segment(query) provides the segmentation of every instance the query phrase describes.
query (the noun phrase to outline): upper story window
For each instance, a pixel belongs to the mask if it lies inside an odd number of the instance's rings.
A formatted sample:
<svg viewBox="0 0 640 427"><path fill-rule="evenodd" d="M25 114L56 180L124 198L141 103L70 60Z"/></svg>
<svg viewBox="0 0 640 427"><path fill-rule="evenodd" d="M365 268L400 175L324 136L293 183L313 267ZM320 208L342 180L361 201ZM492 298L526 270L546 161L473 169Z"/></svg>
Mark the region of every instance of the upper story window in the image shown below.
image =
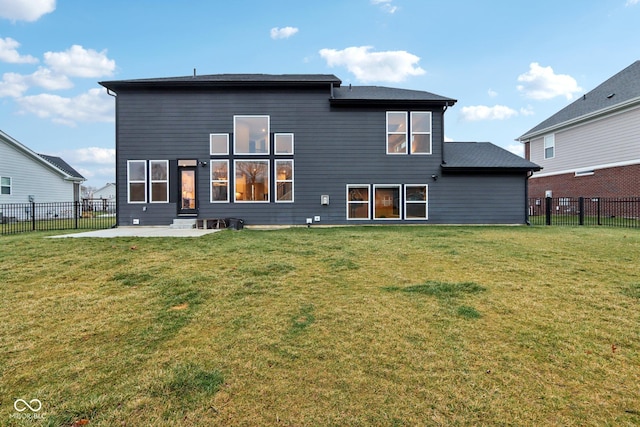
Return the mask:
<svg viewBox="0 0 640 427"><path fill-rule="evenodd" d="M269 154L270 138L270 123L269 116L234 116L234 153L240 155L256 155Z"/></svg>
<svg viewBox="0 0 640 427"><path fill-rule="evenodd" d="M275 142L275 146L274 150L276 155L290 155L294 154L294 133L276 133L274 136Z"/></svg>
<svg viewBox="0 0 640 427"><path fill-rule="evenodd" d="M432 138L432 116L431 112L411 112L410 116L411 136L411 154L431 154Z"/></svg>
<svg viewBox="0 0 640 427"><path fill-rule="evenodd" d="M387 112L387 154L407 154L408 150L407 135L407 112Z"/></svg>
<svg viewBox="0 0 640 427"><path fill-rule="evenodd" d="M229 134L210 134L210 155L229 155Z"/></svg>
<svg viewBox="0 0 640 427"><path fill-rule="evenodd" d="M555 156L555 137L554 133L549 135L544 136L544 158L547 159L554 158Z"/></svg>
<svg viewBox="0 0 640 427"><path fill-rule="evenodd" d="M0 177L0 194L5 195L11 195L11 189L12 185L11 181L11 177Z"/></svg>
<svg viewBox="0 0 640 427"><path fill-rule="evenodd" d="M432 112L418 112L388 111L386 120L387 132L386 150L387 154L432 154Z"/></svg>

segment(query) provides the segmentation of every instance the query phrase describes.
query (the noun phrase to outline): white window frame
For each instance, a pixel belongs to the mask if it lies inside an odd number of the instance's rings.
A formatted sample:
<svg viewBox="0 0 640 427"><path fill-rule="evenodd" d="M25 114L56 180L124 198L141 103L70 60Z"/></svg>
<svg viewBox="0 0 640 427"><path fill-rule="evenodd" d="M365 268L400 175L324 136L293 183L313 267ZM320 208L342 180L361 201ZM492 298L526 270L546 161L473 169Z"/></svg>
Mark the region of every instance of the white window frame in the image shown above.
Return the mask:
<svg viewBox="0 0 640 427"><path fill-rule="evenodd" d="M210 155L214 156L219 155L229 155L229 134L223 133L211 133L209 139L210 151ZM214 137L219 137L221 136L226 138L225 151L223 152L215 152L213 149L213 141Z"/></svg>
<svg viewBox="0 0 640 427"><path fill-rule="evenodd" d="M274 136L274 154L277 155L293 155L294 153L294 134L292 133L275 133ZM291 151L289 152L279 152L278 148L279 144L278 143L279 137L285 137L283 136L291 137Z"/></svg>
<svg viewBox="0 0 640 427"><path fill-rule="evenodd" d="M349 221L365 221L371 219L371 186L368 184L346 184L346 219ZM349 201L349 193L352 188L367 188L367 198L366 202L367 210L367 218L351 218L349 214L351 206L351 204L363 204L363 201Z"/></svg>
<svg viewBox="0 0 640 427"><path fill-rule="evenodd" d="M386 154L393 155L404 155L408 154L409 137L408 136L408 111L386 111L386 128L385 146ZM404 123L404 131L389 131L389 114L404 114L405 118ZM405 135L404 151L389 151L389 135Z"/></svg>
<svg viewBox="0 0 640 427"><path fill-rule="evenodd" d="M210 159L210 203L229 203L230 193L229 166L229 159ZM216 183L225 183L227 188L227 196L225 200L213 200L213 185ZM213 179L214 167L215 162L221 163L225 163L227 172L226 179Z"/></svg>
<svg viewBox="0 0 640 427"><path fill-rule="evenodd" d="M149 172L149 203L169 203L169 164L168 160L150 160L149 163L148 174ZM166 183L166 191L165 200L153 200L153 183ZM155 163L164 164L166 168L166 179L158 179L154 180L152 174L153 176L153 164Z"/></svg>
<svg viewBox="0 0 640 427"><path fill-rule="evenodd" d="M147 179L147 171L148 169L146 160L127 160L127 197L128 203L133 204L140 204L147 203L148 184ZM143 163L144 167L143 180L130 180L130 165L133 163ZM140 184L140 183L144 184L144 200L140 201L131 201L131 184Z"/></svg>
<svg viewBox="0 0 640 427"><path fill-rule="evenodd" d="M270 115L234 115L233 119L234 123L233 142L234 146L233 150L235 155L244 156L266 156L270 155ZM253 153L247 152L238 152L237 143L238 136L237 121L242 118L266 118L267 123L266 134L266 152L257 152Z"/></svg>
<svg viewBox="0 0 640 427"><path fill-rule="evenodd" d="M5 196L11 196L12 194L12 177L7 176L3 176L1 177L0 178L0 196L4 195ZM6 193L2 193L2 188L7 188L9 189L9 193L5 194ZM2 180L4 179L8 179L9 181L8 185L4 184L2 184Z"/></svg>
<svg viewBox="0 0 640 427"><path fill-rule="evenodd" d="M421 221L428 220L429 214L429 196L428 198L429 190L429 186L426 184L404 184L404 219L410 221ZM407 193L409 187L425 187L425 200L415 201L409 200ZM408 205L413 204L425 204L425 217L407 217L408 209Z"/></svg>
<svg viewBox="0 0 640 427"><path fill-rule="evenodd" d="M233 190L234 196L234 203L270 203L271 196L270 179L271 179L270 172L270 163L269 159L259 158L261 159L234 159L234 186ZM238 163L242 163L243 162L247 163L252 162L257 162L266 163L267 167L266 173L266 177L269 181L266 186L267 190L267 200L238 200L237 195L237 184L238 186L237 167Z"/></svg>
<svg viewBox="0 0 640 427"><path fill-rule="evenodd" d="M432 155L432 132L433 128L432 121L432 111L411 111L410 114L410 143L411 147L410 154L413 155ZM413 114L427 114L429 118L428 120L429 124L429 131L414 131L413 126ZM428 152L414 152L414 147L413 143L414 139L414 135L429 135L429 148Z"/></svg>
<svg viewBox="0 0 640 427"><path fill-rule="evenodd" d="M292 159L275 159L274 164L275 200L276 203L294 203L294 181L295 177L294 160ZM278 179L278 162L286 162L291 164L291 179L286 179L282 180ZM285 200L287 199L280 200L278 194L278 183L291 183L291 200Z"/></svg>
<svg viewBox="0 0 640 427"><path fill-rule="evenodd" d="M403 200L402 189L400 184L373 184L373 219L376 220L388 221L391 220L401 220L403 214L402 210L403 206ZM398 194L398 217L393 217L385 218L377 216L377 210L376 195L378 189L396 189ZM390 205L393 206L393 200L390 200Z"/></svg>
<svg viewBox="0 0 640 427"><path fill-rule="evenodd" d="M550 135L545 135L543 138L543 149L544 159L553 159L555 156L555 134L548 134ZM549 149L553 150L552 151L550 156L547 155L547 150Z"/></svg>

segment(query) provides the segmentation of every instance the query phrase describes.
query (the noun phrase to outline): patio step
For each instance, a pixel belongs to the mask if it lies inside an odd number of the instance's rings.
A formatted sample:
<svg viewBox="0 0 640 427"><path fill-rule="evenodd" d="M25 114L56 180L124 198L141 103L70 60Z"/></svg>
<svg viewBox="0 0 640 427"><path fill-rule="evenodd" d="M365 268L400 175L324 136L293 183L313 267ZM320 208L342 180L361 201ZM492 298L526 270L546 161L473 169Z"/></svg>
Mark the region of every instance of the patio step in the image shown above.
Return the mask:
<svg viewBox="0 0 640 427"><path fill-rule="evenodd" d="M191 229L196 228L196 219L191 219L178 218L174 219L172 224L169 225L169 228L174 229Z"/></svg>

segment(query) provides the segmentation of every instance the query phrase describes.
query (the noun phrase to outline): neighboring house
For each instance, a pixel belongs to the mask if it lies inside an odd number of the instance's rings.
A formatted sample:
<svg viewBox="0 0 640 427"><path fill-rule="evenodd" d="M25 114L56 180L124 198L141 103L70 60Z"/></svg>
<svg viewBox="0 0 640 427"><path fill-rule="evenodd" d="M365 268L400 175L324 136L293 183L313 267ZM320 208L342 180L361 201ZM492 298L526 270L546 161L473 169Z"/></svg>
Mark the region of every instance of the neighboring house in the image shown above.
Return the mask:
<svg viewBox="0 0 640 427"><path fill-rule="evenodd" d="M99 199L111 201L115 201L116 193L116 183L107 183L106 185L94 191L91 196L91 199L97 200Z"/></svg>
<svg viewBox="0 0 640 427"><path fill-rule="evenodd" d="M343 86L335 75L286 75L232 74L100 82L116 100L116 170L118 225L168 225L176 218L241 218L249 225L360 224L492 223L521 224L527 222L527 176L539 166L489 143L444 143L444 113L456 100L422 91L370 86Z"/></svg>
<svg viewBox="0 0 640 427"><path fill-rule="evenodd" d="M0 131L0 204L17 203L26 203L34 201L38 203L51 202L71 202L80 200L80 184L85 181L84 177L59 157L45 155L36 153L5 133Z"/></svg>
<svg viewBox="0 0 640 427"><path fill-rule="evenodd" d="M542 198L548 193L555 197L623 197L640 196L640 60L632 64L577 100L522 135L517 140L525 144L526 158L542 166L544 170L535 173L529 181L529 192L531 197Z"/></svg>

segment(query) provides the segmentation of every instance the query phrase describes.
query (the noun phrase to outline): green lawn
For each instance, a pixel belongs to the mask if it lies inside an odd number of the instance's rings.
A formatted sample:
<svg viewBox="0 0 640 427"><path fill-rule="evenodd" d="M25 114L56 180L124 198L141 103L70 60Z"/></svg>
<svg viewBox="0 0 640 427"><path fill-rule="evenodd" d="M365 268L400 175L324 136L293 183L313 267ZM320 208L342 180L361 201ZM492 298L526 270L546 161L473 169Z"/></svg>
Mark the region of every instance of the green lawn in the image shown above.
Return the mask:
<svg viewBox="0 0 640 427"><path fill-rule="evenodd" d="M198 238L45 239L53 232L0 236L0 426L99 426L372 426L456 425L553 426L627 426L640 425L640 230L582 227L415 227L301 228L275 231L227 230ZM41 411L15 411L25 406L17 399L41 401Z"/></svg>

